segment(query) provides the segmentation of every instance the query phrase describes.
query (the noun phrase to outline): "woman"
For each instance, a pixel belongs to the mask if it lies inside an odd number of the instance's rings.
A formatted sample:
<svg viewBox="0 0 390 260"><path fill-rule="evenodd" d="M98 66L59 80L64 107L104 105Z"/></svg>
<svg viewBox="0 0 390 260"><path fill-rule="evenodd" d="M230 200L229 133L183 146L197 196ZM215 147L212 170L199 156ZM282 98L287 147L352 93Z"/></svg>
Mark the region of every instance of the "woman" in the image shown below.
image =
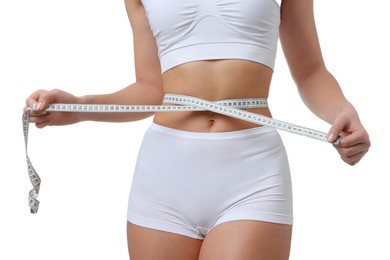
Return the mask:
<svg viewBox="0 0 390 260"><path fill-rule="evenodd" d="M126 8L133 29L136 82L113 94L76 97L61 90L37 90L26 100L27 106L38 103L39 111L31 112L31 121L41 128L51 125L66 125L88 120L114 122L125 122L144 119L153 113L56 113L43 111L49 103L161 104L165 93L187 95L213 101L235 98L267 98L273 71L277 41L279 36L292 74L304 102L317 116L332 124L328 134L328 142L333 142L339 134L343 136L341 143L334 146L344 161L352 166L360 161L370 147L369 138L352 104L347 101L334 77L327 71L321 54L313 16L313 4L311 0L283 0L281 7L273 0L196 0L157 1L147 0L126 0ZM128 246L131 259L236 259L288 259L292 232L292 206L291 183L287 157L279 136L274 129L206 111L191 112L177 112L155 113L153 123L146 133L139 154L129 201L128 218ZM271 117L271 111L267 108L248 108L244 110Z"/></svg>

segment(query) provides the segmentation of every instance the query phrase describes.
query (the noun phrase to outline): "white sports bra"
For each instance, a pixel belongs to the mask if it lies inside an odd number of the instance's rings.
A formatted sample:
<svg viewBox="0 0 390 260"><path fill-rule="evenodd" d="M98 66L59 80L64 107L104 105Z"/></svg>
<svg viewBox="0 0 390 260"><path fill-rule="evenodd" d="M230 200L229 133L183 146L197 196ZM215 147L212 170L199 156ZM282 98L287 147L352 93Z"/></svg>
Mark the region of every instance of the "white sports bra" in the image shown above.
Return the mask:
<svg viewBox="0 0 390 260"><path fill-rule="evenodd" d="M218 59L243 59L261 63L273 69L276 55L278 36L279 38L280 9L279 4L274 0L142 0L148 19L158 47L158 52L162 68L162 73L176 66L190 61Z"/></svg>

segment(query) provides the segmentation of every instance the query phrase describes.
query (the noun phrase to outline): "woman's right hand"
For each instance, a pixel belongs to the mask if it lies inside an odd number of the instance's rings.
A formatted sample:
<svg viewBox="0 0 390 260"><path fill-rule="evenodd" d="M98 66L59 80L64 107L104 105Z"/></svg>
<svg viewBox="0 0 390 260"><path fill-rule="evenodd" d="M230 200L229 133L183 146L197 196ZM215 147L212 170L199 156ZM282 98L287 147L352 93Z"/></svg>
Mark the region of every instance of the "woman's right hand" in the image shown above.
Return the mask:
<svg viewBox="0 0 390 260"><path fill-rule="evenodd" d="M38 90L31 94L26 100L26 105L27 105L24 109L24 111L28 109L32 104L38 104L37 109L39 110L30 112L30 122L35 123L38 128L42 128L51 125L67 125L76 123L80 122L79 113L61 112L50 112L44 111L50 103L66 103L77 104L80 102L79 98L71 94L57 89L49 91L45 90Z"/></svg>

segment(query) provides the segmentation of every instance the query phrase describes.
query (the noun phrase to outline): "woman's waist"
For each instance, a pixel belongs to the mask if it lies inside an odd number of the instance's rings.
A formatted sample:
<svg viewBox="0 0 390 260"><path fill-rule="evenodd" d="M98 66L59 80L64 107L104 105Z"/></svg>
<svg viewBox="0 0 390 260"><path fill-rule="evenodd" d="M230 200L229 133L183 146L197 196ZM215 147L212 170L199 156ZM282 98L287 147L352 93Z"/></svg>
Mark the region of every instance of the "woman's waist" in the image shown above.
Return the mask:
<svg viewBox="0 0 390 260"><path fill-rule="evenodd" d="M269 84L264 84L236 83L232 82L224 84L213 84L205 82L200 83L190 82L184 82L177 84L172 84L170 85L164 84L164 93L169 94L183 95L190 96L203 99L210 101L215 101L233 99L256 98L268 98L269 92Z"/></svg>
<svg viewBox="0 0 390 260"><path fill-rule="evenodd" d="M229 98L222 101L218 100L208 100L203 97L199 97L179 94L167 94L165 99L163 105L188 105L191 110L191 107L198 108L194 111L177 111L171 112L169 111L156 113L154 119L154 123L167 127L186 131L199 132L223 132L241 130L250 128L259 127L259 125L245 120L245 117L237 118L241 110L247 111L253 113L270 117L272 116L265 98L254 97L250 98Z"/></svg>
<svg viewBox="0 0 390 260"><path fill-rule="evenodd" d="M216 61L203 61L184 64L166 72L163 76L165 93L190 96L213 102L221 100L231 99L254 98L267 98L269 93L270 84L272 76L272 71L260 64L238 60L220 60ZM165 112L156 114L154 120L155 123L175 129L199 132L220 132L240 130L256 127L259 125L242 120L210 111L187 111L185 112ZM266 116L272 116L268 108L243 108L243 110Z"/></svg>

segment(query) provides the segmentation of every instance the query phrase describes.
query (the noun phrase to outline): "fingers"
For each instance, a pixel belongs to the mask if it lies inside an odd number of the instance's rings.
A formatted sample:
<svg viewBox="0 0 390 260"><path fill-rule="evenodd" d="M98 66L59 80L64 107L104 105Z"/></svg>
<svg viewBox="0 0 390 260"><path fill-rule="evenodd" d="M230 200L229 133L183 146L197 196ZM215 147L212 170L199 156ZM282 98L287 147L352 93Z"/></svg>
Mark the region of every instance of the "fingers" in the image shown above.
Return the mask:
<svg viewBox="0 0 390 260"><path fill-rule="evenodd" d="M45 96L46 96L46 92L49 92L41 89L34 92L26 99L26 105L29 107L33 105L38 103L37 109L40 110L42 110L44 106L43 105L46 99Z"/></svg>
<svg viewBox="0 0 390 260"><path fill-rule="evenodd" d="M350 165L354 165L360 161L364 155L368 152L371 145L369 137L367 132L363 128L349 134L344 133L342 138L340 144L334 146L340 155L341 159L345 162Z"/></svg>
<svg viewBox="0 0 390 260"><path fill-rule="evenodd" d="M51 113L49 112L44 111L44 109L48 106L49 102L48 91L41 89L32 93L26 100L26 105L23 110L25 111L34 104L37 104L37 110L31 111L30 112L30 121L31 123L35 123L36 127L41 128L42 128L49 125L53 121L53 117Z"/></svg>
<svg viewBox="0 0 390 260"><path fill-rule="evenodd" d="M365 144L361 143L351 147L342 148L335 146L342 160L346 163L352 166L358 163L368 151L369 147Z"/></svg>
<svg viewBox="0 0 390 260"><path fill-rule="evenodd" d="M61 98L61 94L59 90L55 89L50 91L40 89L31 94L26 100L26 105L29 107L33 105L33 104L37 104L37 109L38 111L42 111L48 107L49 103L54 102Z"/></svg>
<svg viewBox="0 0 390 260"><path fill-rule="evenodd" d="M37 124L41 123L45 121L51 121L53 120L53 116L50 112L40 111L30 111L30 121L31 123L35 123Z"/></svg>
<svg viewBox="0 0 390 260"><path fill-rule="evenodd" d="M356 165L364 156L366 154L368 150L367 151L363 151L353 155L349 156L343 156L341 152L340 155L342 156L340 156L343 161L348 164L352 166Z"/></svg>
<svg viewBox="0 0 390 260"><path fill-rule="evenodd" d="M38 122L35 124L37 128L43 128L50 125L52 123L53 119L54 118L49 118L46 120Z"/></svg>
<svg viewBox="0 0 390 260"><path fill-rule="evenodd" d="M51 125L64 125L76 123L80 121L77 115L68 113L50 112L45 110L50 103L78 103L78 98L69 93L63 91L58 89L54 89L49 91L45 90L38 90L31 94L26 100L26 105L28 106L24 108L25 112L31 105L36 104L38 105L37 110L30 111L30 122L35 123L38 128L42 128Z"/></svg>
<svg viewBox="0 0 390 260"><path fill-rule="evenodd" d="M54 118L52 114L50 112L42 111L30 111L30 123L35 123L36 127L41 128L45 127L49 125L53 122Z"/></svg>
<svg viewBox="0 0 390 260"><path fill-rule="evenodd" d="M31 123L35 123L36 127L41 128L42 128L49 125L53 121L53 117L51 113L44 110L48 105L50 101L50 97L48 95L49 91L41 89L32 93L26 100L26 106L23 110L25 111L30 107L35 104L37 104L37 110L31 111L30 112L30 121Z"/></svg>
<svg viewBox="0 0 390 260"><path fill-rule="evenodd" d="M334 146L340 155L343 161L350 165L354 165L359 162L362 158L368 151L371 144L370 141L369 136L367 132L361 123L358 115L356 111L350 103L349 105L345 107L335 119L328 133L328 141L333 143L338 136L342 136L340 143Z"/></svg>

